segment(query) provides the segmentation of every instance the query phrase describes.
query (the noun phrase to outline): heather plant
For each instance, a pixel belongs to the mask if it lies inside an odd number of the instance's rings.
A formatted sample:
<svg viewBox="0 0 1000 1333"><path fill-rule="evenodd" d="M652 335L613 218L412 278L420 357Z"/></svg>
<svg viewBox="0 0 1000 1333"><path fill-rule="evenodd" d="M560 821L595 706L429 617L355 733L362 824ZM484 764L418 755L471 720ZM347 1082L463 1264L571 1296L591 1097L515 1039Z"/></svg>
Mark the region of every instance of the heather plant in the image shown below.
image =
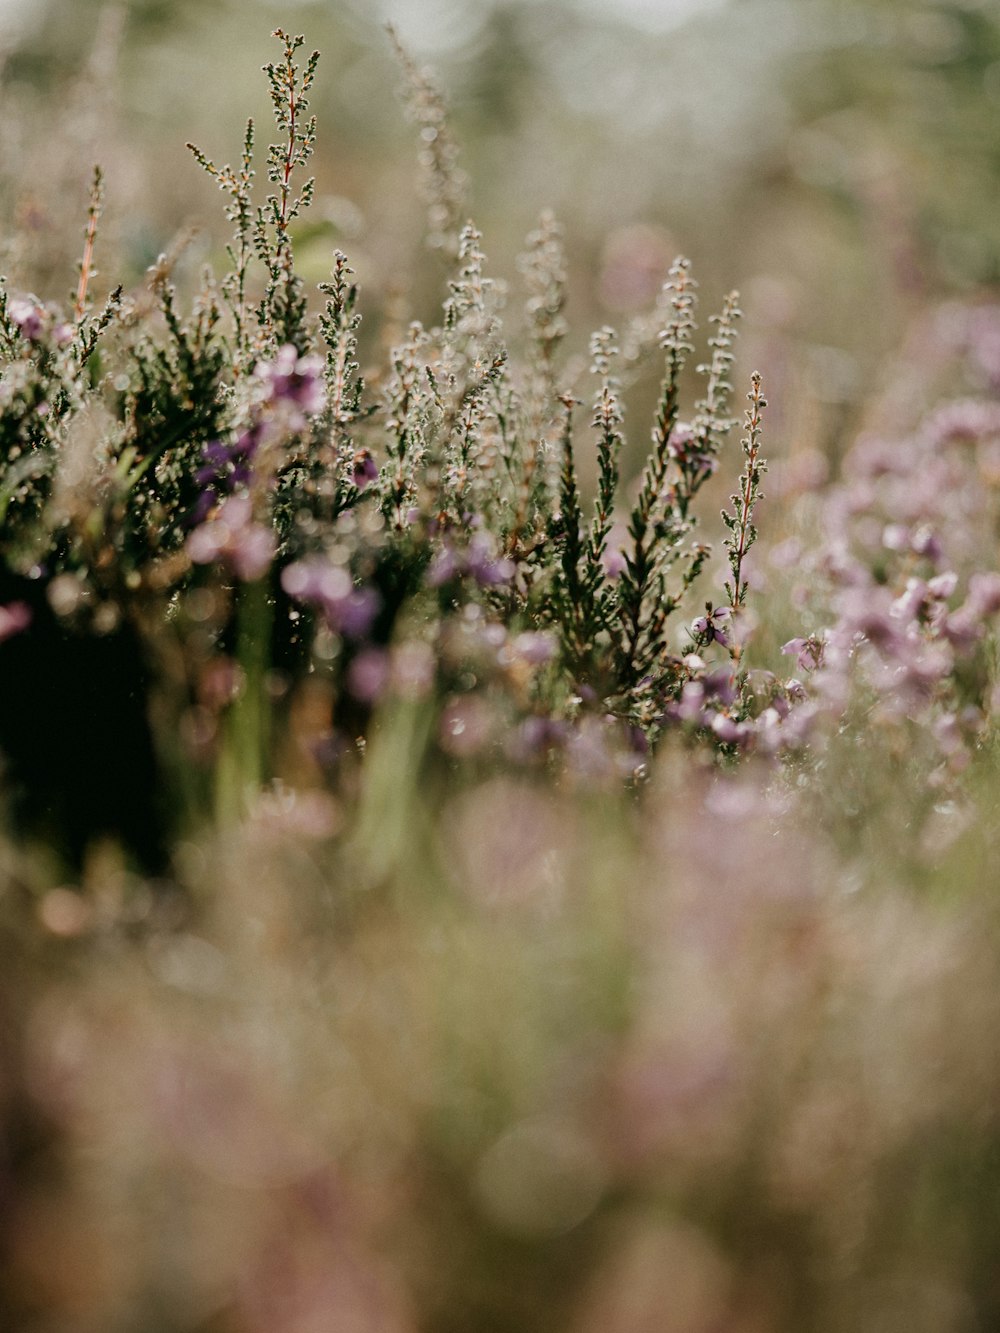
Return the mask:
<svg viewBox="0 0 1000 1333"><path fill-rule="evenodd" d="M36 587L7 601L11 627L40 594L70 635L137 632L167 785L214 791L218 814L234 816L278 765L284 726L308 677L313 698L324 680L329 715L310 757L336 781L338 758L358 753L374 709L391 696L419 697L439 713L438 747L453 758L481 749L509 762L559 763L576 748L610 772L638 771L651 744L678 722L728 754L747 710L741 624L748 586L743 572L759 493L762 395L755 378L744 446L748 466L731 516L729 603L690 614L710 546L697 538L696 498L717 467L727 436L738 297L730 294L713 326L703 394L682 420L683 378L695 335L696 286L687 259L673 264L655 319L664 376L645 467L632 499L619 473L626 437L617 332L606 327L591 339L597 494L588 500L577 479L578 405L561 347L567 329L561 229L544 215L520 262L526 293L523 337L508 340L502 323L507 288L490 275L480 231L460 220L464 186L441 97L429 76L400 52L420 139L431 243L452 266L439 325L412 323L371 391L358 367L359 295L347 256L338 250L316 313L295 263L295 227L314 195L307 168L317 128L307 111L320 56L299 57L304 40L277 30L282 59L265 67L278 137L266 154L267 195L257 202L254 122L248 123L238 164L220 166L193 144L193 156L224 193L233 233L223 280L207 274L187 313L172 281L173 254L150 270L146 291L125 297L118 288L95 313L89 300L101 212L101 171L96 172L72 317L26 296L5 295L4 558L11 577ZM700 689L712 703L705 711L689 706ZM629 329L631 363L641 354Z"/></svg>
<svg viewBox="0 0 1000 1333"><path fill-rule="evenodd" d="M841 482L817 495L810 519L819 538L806 545L794 536L778 558L795 562L800 578L793 595L813 621L809 633L791 639L782 650L795 658L812 695L786 724L796 744L820 747L822 731L848 722L852 731L895 736L910 756L922 752L932 788L964 769L992 732L995 682L992 634L1000 599L993 546L997 518L993 472L1000 417L981 370L983 339L974 339L951 364L952 383L978 377L979 395L942 399L894 438L890 424L866 431L844 457ZM967 326L988 331L996 314L989 306L967 312Z"/></svg>

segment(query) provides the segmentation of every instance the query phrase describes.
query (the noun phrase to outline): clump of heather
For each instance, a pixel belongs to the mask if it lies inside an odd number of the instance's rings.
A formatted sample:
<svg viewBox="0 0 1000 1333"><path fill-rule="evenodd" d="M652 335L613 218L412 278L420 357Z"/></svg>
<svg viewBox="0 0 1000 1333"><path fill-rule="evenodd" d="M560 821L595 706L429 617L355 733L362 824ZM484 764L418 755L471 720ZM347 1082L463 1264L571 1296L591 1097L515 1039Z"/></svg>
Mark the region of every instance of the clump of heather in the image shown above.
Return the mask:
<svg viewBox="0 0 1000 1333"><path fill-rule="evenodd" d="M792 593L809 621L808 632L787 641L782 651L794 659L810 696L787 722L782 740L800 745L819 745L823 726L849 724L883 734L896 733L910 754L922 749L934 783L962 770L990 731L995 685L991 641L1000 602L1000 581L992 548L998 514L993 476L1000 439L1000 410L991 396L953 398L937 404L903 439L867 430L843 459L841 483L822 492L812 513L816 535L809 543L794 537L776 558L795 563L801 577Z"/></svg>
<svg viewBox="0 0 1000 1333"><path fill-rule="evenodd" d="M504 308L508 288L491 274L480 231L463 217L464 182L434 82L402 53L412 115L420 128L431 241L451 266L439 323L412 322L371 389L359 369L360 295L346 254L335 252L330 279L310 294L295 265L295 224L313 199L307 169L317 128L307 111L320 57L280 30L281 59L266 68L277 134L265 157L262 201L252 121L235 167L191 151L224 194L233 233L224 276L207 276L188 311L173 286L171 255L153 267L145 292L116 292L97 310L89 299L103 199L97 172L76 293L69 313L14 293L2 295L5 559L7 632L33 633L22 607L42 606L68 637L131 634L165 790L177 789L177 804L213 800L221 817L245 810L257 786L286 769L337 785L356 762L374 720L402 699L420 700L431 718L430 756L635 777L662 736L680 727L723 757L736 752L748 725L746 566L762 472L760 377L754 379L746 421L746 469L726 518L731 576L724 599L697 611L710 545L698 535L700 493L718 467L733 429L730 377L739 310L735 292L711 322L701 396L684 412L684 377L695 346L697 295L689 261L676 260L654 316L663 379L643 470L633 493L620 473L627 447L621 338L609 327L592 335L589 383L576 385L565 353L565 268L559 224L545 213L520 260L525 300L520 334ZM596 458L597 494L586 495L577 480L582 451ZM626 331L628 369L639 355L636 329Z"/></svg>

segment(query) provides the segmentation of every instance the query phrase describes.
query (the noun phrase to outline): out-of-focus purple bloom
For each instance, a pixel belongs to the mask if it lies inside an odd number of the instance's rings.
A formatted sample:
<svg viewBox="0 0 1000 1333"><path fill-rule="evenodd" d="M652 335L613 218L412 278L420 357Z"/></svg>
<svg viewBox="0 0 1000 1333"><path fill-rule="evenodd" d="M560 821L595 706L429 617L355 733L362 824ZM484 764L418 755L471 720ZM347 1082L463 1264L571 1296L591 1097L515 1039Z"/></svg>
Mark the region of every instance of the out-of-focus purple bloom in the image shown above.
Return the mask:
<svg viewBox="0 0 1000 1333"><path fill-rule="evenodd" d="M895 648L900 635L898 623L892 615L891 595L887 589L870 587L852 588L840 594L835 603L840 616L842 632L848 636L858 636L884 650L891 651Z"/></svg>
<svg viewBox="0 0 1000 1333"><path fill-rule="evenodd" d="M353 588L353 582L347 570L341 566L332 564L321 557L313 556L287 565L281 575L281 586L290 597L303 602L319 605L341 601L349 595Z"/></svg>
<svg viewBox="0 0 1000 1333"><path fill-rule="evenodd" d="M505 745L505 751L509 759L516 763L530 763L545 759L548 754L564 745L569 729L565 722L547 717L534 715L525 719L511 733Z"/></svg>
<svg viewBox="0 0 1000 1333"><path fill-rule="evenodd" d="M553 660L557 652L557 641L553 635L544 631L525 631L516 636L509 647L513 655L532 666L542 666Z"/></svg>
<svg viewBox="0 0 1000 1333"><path fill-rule="evenodd" d="M668 707L667 715L680 721L701 723L703 715L705 700L705 689L701 680L690 680L685 683L677 701Z"/></svg>
<svg viewBox="0 0 1000 1333"><path fill-rule="evenodd" d="M382 604L377 591L371 587L356 588L348 570L321 557L309 557L289 565L282 571L281 584L285 592L294 599L319 609L332 629L352 639L365 638Z"/></svg>
<svg viewBox="0 0 1000 1333"><path fill-rule="evenodd" d="M457 577L465 575L470 576L482 587L498 586L510 582L516 571L514 563L507 558L495 555L488 537L482 533L475 533L465 551L457 550L450 542L446 542L435 554L427 571L426 582L430 587L440 587Z"/></svg>
<svg viewBox="0 0 1000 1333"><path fill-rule="evenodd" d="M343 599L337 606L335 627L348 637L355 640L363 638L368 634L381 606L381 600L376 590L371 587L354 588L347 598Z"/></svg>
<svg viewBox="0 0 1000 1333"><path fill-rule="evenodd" d="M248 485L252 476L252 463L261 441L262 429L260 423L255 423L240 433L236 440L230 443L217 440L207 442L202 449L203 464L195 474L195 480L202 489L188 520L193 524L201 523L218 502L239 488Z"/></svg>
<svg viewBox="0 0 1000 1333"><path fill-rule="evenodd" d="M719 740L728 744L742 744L748 739L751 733L751 728L745 723L737 722L726 713L720 712L711 717L710 729Z"/></svg>
<svg viewBox="0 0 1000 1333"><path fill-rule="evenodd" d="M18 600L0 606L0 643L22 632L30 625L32 618L31 610L27 603Z"/></svg>
<svg viewBox="0 0 1000 1333"><path fill-rule="evenodd" d="M913 621L918 619L927 608L929 599L928 585L924 580L917 578L910 578L903 593L898 596L892 603L890 609L890 614L903 621Z"/></svg>
<svg viewBox="0 0 1000 1333"><path fill-rule="evenodd" d="M928 596L937 601L947 601L954 593L958 584L958 575L954 571L948 570L928 580L927 587Z"/></svg>
<svg viewBox="0 0 1000 1333"><path fill-rule="evenodd" d="M456 553L450 545L444 545L436 552L430 563L425 578L427 585L431 587L440 587L452 580L459 573L459 561Z"/></svg>
<svg viewBox="0 0 1000 1333"><path fill-rule="evenodd" d="M7 307L7 313L12 323L14 323L24 337L30 341L37 341L43 332L45 321L45 313L42 307L32 301L22 298L16 298L9 301Z"/></svg>
<svg viewBox="0 0 1000 1333"><path fill-rule="evenodd" d="M475 693L451 698L444 707L440 721L439 736L442 749L457 758L468 758L482 751L492 738L496 721L494 711L485 699Z"/></svg>
<svg viewBox="0 0 1000 1333"><path fill-rule="evenodd" d="M262 577L269 567L275 552L275 538L271 529L254 521L251 499L246 496L231 496L223 502L214 516L192 530L185 544L188 557L196 564L222 563L242 581L252 582Z"/></svg>
<svg viewBox="0 0 1000 1333"><path fill-rule="evenodd" d="M703 684L706 698L725 708L731 706L735 701L737 694L735 675L730 669L724 667L708 672L703 679Z"/></svg>
<svg viewBox="0 0 1000 1333"><path fill-rule="evenodd" d="M1000 611L1000 574L993 572L977 572L970 577L965 607L970 614L982 617L994 616Z"/></svg>
<svg viewBox="0 0 1000 1333"><path fill-rule="evenodd" d="M975 307L967 311L966 328L967 347L974 364L984 378L988 387L994 390L1000 389L1000 306L989 304Z"/></svg>
<svg viewBox="0 0 1000 1333"><path fill-rule="evenodd" d="M355 453L352 466L352 482L358 490L363 490L378 478L378 467L370 451L363 447Z"/></svg>
<svg viewBox="0 0 1000 1333"><path fill-rule="evenodd" d="M934 563L938 562L943 558L944 552L939 536L930 525L922 524L914 532L911 542L911 550L917 555Z"/></svg>
<svg viewBox="0 0 1000 1333"><path fill-rule="evenodd" d="M601 562L604 573L607 578L612 580L620 578L627 568L627 561L624 552L618 547L606 546L602 554Z"/></svg>
<svg viewBox="0 0 1000 1333"><path fill-rule="evenodd" d="M914 528L904 523L891 523L886 525L882 533L882 545L887 550L900 553L909 552L935 563L943 557L943 550L939 537L928 524L921 524Z"/></svg>
<svg viewBox="0 0 1000 1333"><path fill-rule="evenodd" d="M896 552L906 550L910 543L910 531L905 525L897 523L887 525L884 529L882 537L882 543L885 549Z"/></svg>
<svg viewBox="0 0 1000 1333"><path fill-rule="evenodd" d="M477 583L484 587L495 586L510 582L516 572L514 564L509 558L496 556L486 535L476 533L471 540L466 557L466 568Z"/></svg>
<svg viewBox="0 0 1000 1333"><path fill-rule="evenodd" d="M322 412L326 404L326 390L323 378L324 361L316 355L300 355L295 345L287 344L278 350L273 361L258 363L253 374L265 386L266 394L264 401L280 415L283 425L293 433L306 429L309 418Z"/></svg>
<svg viewBox="0 0 1000 1333"><path fill-rule="evenodd" d="M382 696L389 682L390 674L390 664L387 652L383 648L371 647L364 649L353 658L347 670L347 687L354 698L364 703L373 704Z"/></svg>
<svg viewBox="0 0 1000 1333"><path fill-rule="evenodd" d="M961 653L967 653L984 635L985 627L981 617L969 611L965 605L943 618L940 625L940 632L950 645Z"/></svg>
<svg viewBox="0 0 1000 1333"><path fill-rule="evenodd" d="M958 441L976 441L1000 434L1000 404L974 399L962 399L947 403L932 414L927 424L926 433L934 444L943 444Z"/></svg>

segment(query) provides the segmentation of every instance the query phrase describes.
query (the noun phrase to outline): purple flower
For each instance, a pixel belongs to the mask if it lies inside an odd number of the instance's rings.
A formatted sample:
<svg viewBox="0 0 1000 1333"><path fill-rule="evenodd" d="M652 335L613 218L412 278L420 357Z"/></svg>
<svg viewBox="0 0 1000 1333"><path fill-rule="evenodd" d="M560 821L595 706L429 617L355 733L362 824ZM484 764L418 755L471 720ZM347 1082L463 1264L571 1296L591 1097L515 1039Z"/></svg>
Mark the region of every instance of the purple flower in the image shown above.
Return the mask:
<svg viewBox="0 0 1000 1333"><path fill-rule="evenodd" d="M443 750L457 758L468 758L483 750L492 737L497 720L494 711L484 699L474 694L451 697L444 707L439 725L439 739Z"/></svg>
<svg viewBox="0 0 1000 1333"><path fill-rule="evenodd" d="M532 666L545 665L555 657L557 650L557 644L553 635L543 631L526 631L517 635L510 646L512 654Z"/></svg>
<svg viewBox="0 0 1000 1333"><path fill-rule="evenodd" d="M981 617L994 616L1000 609L1000 574L993 572L979 572L972 575L969 580L969 587L965 607L969 614Z"/></svg>
<svg viewBox="0 0 1000 1333"><path fill-rule="evenodd" d="M482 587L491 587L510 582L516 571L514 563L506 557L499 557L494 554L488 536L475 532L466 551L458 551L447 540L432 559L426 575L426 581L429 587L441 587L462 574L470 576Z"/></svg>
<svg viewBox="0 0 1000 1333"><path fill-rule="evenodd" d="M373 704L382 696L389 682L390 668L388 655L383 648L370 647L364 649L353 658L347 670L347 687L354 698L364 703Z"/></svg>
<svg viewBox="0 0 1000 1333"><path fill-rule="evenodd" d="M783 644L780 650L782 654L795 656L800 670L807 671L814 669L822 665L824 645L822 641L813 636L807 637L796 637Z"/></svg>
<svg viewBox="0 0 1000 1333"><path fill-rule="evenodd" d="M958 583L958 575L953 571L948 570L930 579L927 584L928 595L933 599L939 601L947 601L954 593Z"/></svg>
<svg viewBox="0 0 1000 1333"><path fill-rule="evenodd" d="M42 307L35 302L22 298L16 298L8 302L7 313L11 321L28 341L37 341L41 335L44 327L45 312Z"/></svg>
<svg viewBox="0 0 1000 1333"><path fill-rule="evenodd" d="M483 534L476 534L470 543L466 559L466 569L480 586L486 587L495 586L510 582L516 571L512 561L503 557L497 557L492 553L488 539Z"/></svg>
<svg viewBox="0 0 1000 1333"><path fill-rule="evenodd" d="M705 697L724 707L728 707L735 702L737 692L735 674L727 667L722 667L709 672L703 678Z"/></svg>
<svg viewBox="0 0 1000 1333"><path fill-rule="evenodd" d="M296 433L306 429L309 418L322 412L326 404L326 391L323 379L324 363L317 355L300 355L295 345L287 344L278 350L273 361L258 363L253 374L266 388L264 403L274 409L290 432Z"/></svg>
<svg viewBox="0 0 1000 1333"><path fill-rule="evenodd" d="M211 564L218 561L227 567L242 581L252 582L262 577L269 567L275 552L275 539L271 529L253 520L252 502L248 496L231 496L223 502L214 516L193 529L186 542L186 552L195 564Z"/></svg>
<svg viewBox="0 0 1000 1333"><path fill-rule="evenodd" d="M349 638L357 640L366 637L380 608L381 601L376 590L370 587L356 588L349 572L342 566L336 565L321 557L310 557L286 566L281 575L281 586L288 595L296 600L317 607L331 628Z"/></svg>
<svg viewBox="0 0 1000 1333"><path fill-rule="evenodd" d="M701 680L691 680L684 683L678 700L668 708L668 715L680 721L701 723L703 717L705 700L705 688Z"/></svg>
<svg viewBox="0 0 1000 1333"><path fill-rule="evenodd" d="M674 460L682 471L694 477L701 477L713 474L717 466L717 460L713 454L705 448L705 441L698 437L692 425L685 422L676 422L667 441L667 452L669 457Z"/></svg>
<svg viewBox="0 0 1000 1333"><path fill-rule="evenodd" d="M24 601L14 601L4 605L0 605L0 643L22 632L30 625L32 618L30 607Z"/></svg>
<svg viewBox="0 0 1000 1333"><path fill-rule="evenodd" d="M381 598L373 587L353 588L348 596L340 601L330 622L348 638L357 640L365 637L369 632L381 606Z"/></svg>
<svg viewBox="0 0 1000 1333"><path fill-rule="evenodd" d="M605 547L601 557L601 563L606 578L613 580L620 578L627 568L627 561L624 552L619 548Z"/></svg>
<svg viewBox="0 0 1000 1333"><path fill-rule="evenodd" d="M455 550L449 545L444 545L435 554L428 568L425 578L427 585L434 588L440 587L451 581L459 571L459 562Z"/></svg>
<svg viewBox="0 0 1000 1333"><path fill-rule="evenodd" d="M239 487L248 485L252 476L252 462L260 443L262 426L258 423L247 428L231 443L215 440L207 442L202 449L203 465L195 472L195 480L202 490L192 510L189 521L193 524L201 523L223 496L230 495Z"/></svg>
<svg viewBox="0 0 1000 1333"><path fill-rule="evenodd" d="M697 642L707 645L715 641L724 647L728 646L729 642L726 626L732 615L731 608L727 607L720 607L713 609L708 605L707 614L696 619L691 626L691 631Z"/></svg>
<svg viewBox="0 0 1000 1333"><path fill-rule="evenodd" d="M505 753L514 763L528 763L546 758L551 751L562 746L568 733L567 723L550 718L534 715L527 718L514 729L505 745Z"/></svg>
<svg viewBox="0 0 1000 1333"><path fill-rule="evenodd" d="M355 453L352 468L352 482L358 490L363 490L378 478L378 468L370 451L363 447Z"/></svg>
<svg viewBox="0 0 1000 1333"><path fill-rule="evenodd" d="M714 735L723 743L736 744L742 744L750 737L751 730L746 723L737 722L727 714L720 712L713 715L709 726Z"/></svg>
<svg viewBox="0 0 1000 1333"><path fill-rule="evenodd" d="M927 607L929 596L928 585L924 580L916 578L910 578L903 593L894 600L890 608L890 613L898 619L909 622L918 620Z"/></svg>

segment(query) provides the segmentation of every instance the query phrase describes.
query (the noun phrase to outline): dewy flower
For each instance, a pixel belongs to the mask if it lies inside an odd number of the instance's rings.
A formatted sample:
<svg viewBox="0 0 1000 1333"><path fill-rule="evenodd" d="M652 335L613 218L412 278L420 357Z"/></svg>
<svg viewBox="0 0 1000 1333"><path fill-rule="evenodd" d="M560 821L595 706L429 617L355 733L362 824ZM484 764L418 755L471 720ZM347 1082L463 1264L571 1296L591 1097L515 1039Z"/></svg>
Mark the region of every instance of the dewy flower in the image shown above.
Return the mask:
<svg viewBox="0 0 1000 1333"><path fill-rule="evenodd" d="M253 520L252 502L248 496L231 496L223 502L214 516L196 527L187 538L186 550L189 557L195 564L210 564L218 561L228 568L242 581L252 582L262 577L269 567L275 552L275 539L271 529Z"/></svg>

